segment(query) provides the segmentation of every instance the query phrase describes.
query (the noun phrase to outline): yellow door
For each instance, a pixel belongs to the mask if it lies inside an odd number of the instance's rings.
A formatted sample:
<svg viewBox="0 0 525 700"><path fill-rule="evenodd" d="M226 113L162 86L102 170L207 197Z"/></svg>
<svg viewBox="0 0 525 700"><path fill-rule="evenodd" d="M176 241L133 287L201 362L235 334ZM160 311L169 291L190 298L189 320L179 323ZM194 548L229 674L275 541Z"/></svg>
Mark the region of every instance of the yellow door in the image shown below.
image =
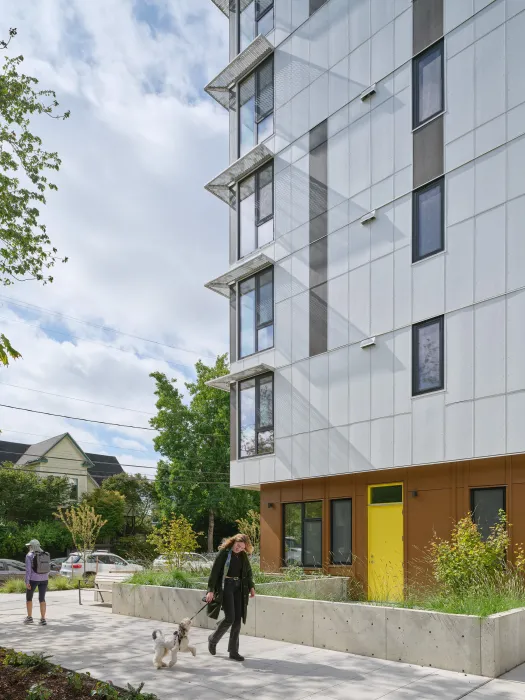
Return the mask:
<svg viewBox="0 0 525 700"><path fill-rule="evenodd" d="M390 602L403 600L404 580L403 510L403 484L383 484L369 486L368 497L368 596L369 600Z"/></svg>

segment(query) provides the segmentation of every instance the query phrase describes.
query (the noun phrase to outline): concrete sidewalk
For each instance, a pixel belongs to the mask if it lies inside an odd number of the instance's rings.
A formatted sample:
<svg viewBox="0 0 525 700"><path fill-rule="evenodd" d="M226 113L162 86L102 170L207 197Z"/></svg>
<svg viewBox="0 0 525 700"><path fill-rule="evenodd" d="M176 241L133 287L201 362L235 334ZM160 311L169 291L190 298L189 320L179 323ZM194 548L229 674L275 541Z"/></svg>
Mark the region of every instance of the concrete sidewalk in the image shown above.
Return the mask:
<svg viewBox="0 0 525 700"><path fill-rule="evenodd" d="M224 643L215 658L207 653L207 630L192 630L192 639L197 647L197 658L181 654L176 668L157 671L152 666L152 630L158 627L169 633L170 627L164 623L114 615L109 608L93 604L93 592L83 592L83 606L79 606L77 592L58 592L48 594L49 623L47 627L23 627L24 597L20 595L0 595L0 645L26 652L36 651L54 655L52 661L70 669L91 673L93 677L123 686L145 682L145 691L155 693L162 700L227 700L235 698L251 700L256 693L258 700L301 700L306 697L315 700L456 700L467 697L471 700L525 700L525 671L521 667L508 674L505 680L489 680L484 678L249 637L241 637L241 652L248 658L243 665L228 660Z"/></svg>

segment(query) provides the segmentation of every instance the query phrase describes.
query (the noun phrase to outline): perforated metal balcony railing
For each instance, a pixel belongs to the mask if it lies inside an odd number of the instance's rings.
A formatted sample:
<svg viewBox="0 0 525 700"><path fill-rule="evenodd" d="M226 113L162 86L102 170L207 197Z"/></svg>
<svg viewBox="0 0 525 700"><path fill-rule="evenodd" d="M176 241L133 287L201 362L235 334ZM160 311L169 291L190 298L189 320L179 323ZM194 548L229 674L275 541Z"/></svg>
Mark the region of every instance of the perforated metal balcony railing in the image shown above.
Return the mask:
<svg viewBox="0 0 525 700"><path fill-rule="evenodd" d="M236 0L211 0L225 16L229 17L232 7L235 7L236 3ZM239 0L239 11L243 11L253 0Z"/></svg>
<svg viewBox="0 0 525 700"><path fill-rule="evenodd" d="M260 63L272 53L274 49L272 45L265 36L260 35L241 53L234 58L227 67L220 72L205 88L206 92L220 104L228 110L230 107L230 89L253 71L259 63Z"/></svg>

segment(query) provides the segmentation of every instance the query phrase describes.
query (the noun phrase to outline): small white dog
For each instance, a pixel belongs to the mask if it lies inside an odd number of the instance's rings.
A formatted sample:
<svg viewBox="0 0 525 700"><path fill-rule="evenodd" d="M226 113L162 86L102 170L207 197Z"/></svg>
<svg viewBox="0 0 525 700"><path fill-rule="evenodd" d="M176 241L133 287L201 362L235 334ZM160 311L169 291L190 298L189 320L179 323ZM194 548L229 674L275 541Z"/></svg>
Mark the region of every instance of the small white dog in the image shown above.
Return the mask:
<svg viewBox="0 0 525 700"><path fill-rule="evenodd" d="M159 669L163 667L172 667L176 664L178 652L190 652L195 658L196 654L196 648L189 643L189 632L191 625L191 619L185 618L180 622L178 630L173 633L173 636L166 640L163 634L160 630L155 630L152 635L154 642L154 656L153 663L155 668ZM164 663L163 660L171 651L171 658L168 664Z"/></svg>

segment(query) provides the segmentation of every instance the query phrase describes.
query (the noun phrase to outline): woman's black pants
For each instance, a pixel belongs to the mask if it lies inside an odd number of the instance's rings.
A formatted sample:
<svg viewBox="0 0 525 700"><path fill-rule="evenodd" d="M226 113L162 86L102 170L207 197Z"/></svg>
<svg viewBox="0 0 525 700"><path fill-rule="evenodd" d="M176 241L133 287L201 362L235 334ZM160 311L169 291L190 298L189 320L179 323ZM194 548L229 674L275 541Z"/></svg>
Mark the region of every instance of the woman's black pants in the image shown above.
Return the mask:
<svg viewBox="0 0 525 700"><path fill-rule="evenodd" d="M231 627L228 649L229 654L238 653L239 647L239 638L242 620L243 610L242 589L240 580L226 579L224 584L223 599L222 607L224 611L225 615L224 619L219 623L215 631L210 637L210 641L213 645L217 644Z"/></svg>

